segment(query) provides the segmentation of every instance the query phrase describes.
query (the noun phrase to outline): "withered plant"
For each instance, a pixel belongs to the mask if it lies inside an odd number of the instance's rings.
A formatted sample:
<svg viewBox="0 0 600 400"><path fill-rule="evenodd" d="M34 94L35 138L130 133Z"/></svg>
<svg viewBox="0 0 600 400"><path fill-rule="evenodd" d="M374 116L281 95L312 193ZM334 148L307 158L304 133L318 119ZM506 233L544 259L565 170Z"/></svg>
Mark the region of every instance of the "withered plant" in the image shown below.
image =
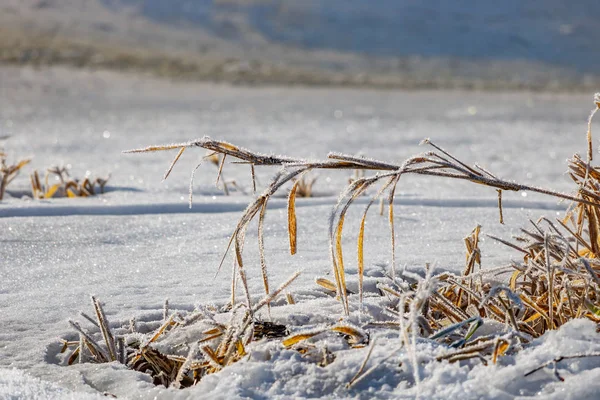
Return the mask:
<svg viewBox="0 0 600 400"><path fill-rule="evenodd" d="M247 206L234 230L218 269L222 266L229 251L234 250L228 325L219 323L204 309L187 316L172 314L150 335L119 336L111 333L100 306L94 299L97 321L94 336L73 323L80 336L79 341L65 341L65 348L75 347L67 362L72 363L85 351L94 362L118 360L139 371L149 371L157 383L179 387L193 386L204 375L215 372L243 358L254 341L265 338L281 340L282 346L296 349L303 354L319 354L314 359L321 367L335 361L335 354L314 345L315 340L330 332L342 335L350 349L369 346L365 360L347 386L351 387L374 371L366 368L375 343L370 336L379 329L396 329L414 367L415 384L419 384L417 340L436 341L442 347L436 360L452 362L475 358L485 364L497 362L503 355L516 352L537 337L576 318L587 318L598 323L600 317L600 169L592 166L592 117L600 105L600 95L595 96L595 108L588 122L588 148L587 161L576 155L568 162L569 172L577 188L573 195L504 180L478 165L470 166L428 139L424 141L432 150L410 158L400 165L331 152L325 161L309 161L289 157L264 155L206 137L185 143L147 147L127 153L179 150L165 174L165 179L186 149L199 147L209 150L218 160L220 177L227 156L250 166L252 181L255 188L254 166L281 166L271 183ZM500 223L502 220L502 191L527 191L541 193L572 202L564 217L554 221L544 218L530 222L513 241L489 236L522 255L522 261L499 267L481 269L480 230L479 225L465 238L466 260L463 274L444 272L433 275L433 268L426 266L424 275L396 269L394 222L394 196L401 177L406 173L464 180L490 187L497 191ZM331 216L329 226L329 254L334 282L320 277L315 283L341 302L342 321L310 330L296 329L290 333L286 326L262 322L255 317L258 310L267 306L297 277L297 273L276 290L271 291L264 251L264 222L268 202L275 193L290 185L287 210L290 254L297 252L297 227L295 202L301 182L308 173L320 169L372 171L373 175L357 173L340 195ZM378 199L386 199L391 237L391 260L388 275L380 280L369 297L378 299L378 306L362 307L365 291L363 280L365 268L364 257L365 223L368 211ZM371 196L357 225L357 295L348 290L342 236L347 211L357 198L366 194ZM265 294L261 301L253 303L249 292L243 250L247 228L258 217L258 237L261 271ZM152 345L168 333L199 321L208 324L202 339L188 343L186 355L164 355ZM478 328L493 321L500 322L504 329L484 335L477 334ZM591 353L564 356L550 361L548 365L566 359L599 355ZM347 322L352 313L360 313L362 325L356 326ZM240 302L234 297L239 282L245 296ZM294 296L287 292L287 304L295 304Z"/></svg>
<svg viewBox="0 0 600 400"><path fill-rule="evenodd" d="M30 159L23 159L19 161L15 164L8 164L6 160L6 155L0 148L0 200L2 200L8 185L17 177L21 169L30 162Z"/></svg>
<svg viewBox="0 0 600 400"><path fill-rule="evenodd" d="M106 183L108 182L109 177L105 178L92 178L86 177L83 179L72 178L69 174L68 170L64 167L55 166L46 170L43 183L37 170L30 174L30 179L32 195L33 199L46 199L54 197L67 197L71 198L78 197L86 197L104 193ZM51 184L49 181L51 176L56 177L58 182Z"/></svg>

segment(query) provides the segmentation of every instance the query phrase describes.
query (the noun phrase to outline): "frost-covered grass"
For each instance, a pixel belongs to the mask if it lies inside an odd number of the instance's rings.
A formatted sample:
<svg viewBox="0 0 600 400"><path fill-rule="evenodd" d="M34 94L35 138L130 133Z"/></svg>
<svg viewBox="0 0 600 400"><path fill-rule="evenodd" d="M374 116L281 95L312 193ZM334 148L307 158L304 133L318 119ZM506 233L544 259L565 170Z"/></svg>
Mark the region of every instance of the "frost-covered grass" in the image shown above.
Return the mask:
<svg viewBox="0 0 600 400"><path fill-rule="evenodd" d="M101 174L114 173L106 194L94 198L27 201L18 198L27 181L15 180L0 208L0 223L6 236L1 269L5 282L0 297L3 324L0 339L1 364L7 378L0 386L7 397L24 387L50 398L54 389L89 394L107 392L122 397L195 398L200 396L233 397L295 397L414 398L419 391L423 397L505 398L538 396L560 398L593 398L598 388L598 359L590 357L557 362L557 369L564 382L557 381L551 366L525 377L526 373L559 356L595 353L600 349L596 324L579 318L533 340L520 351L508 351L486 367L479 359L452 362L436 359L451 352L444 340L408 336L404 348L396 326L367 325L373 322L402 321L384 307L399 304L393 294L380 288L421 292L413 284L423 279L425 263L431 263L431 274L460 275L466 265L463 238L479 223L484 232L509 240L530 218L562 216L566 206L532 194L503 196L505 225L498 224L496 192L486 187L422 178L401 180L395 203L397 275L409 286L391 284L388 217L380 217L373 206L365 227L364 305L360 307L355 246L363 210L370 198L359 197L347 211L342 239L348 295L349 317L332 292L314 282L316 277L335 282L329 256L328 216L350 174L322 172L314 188L318 197L297 200L297 255L289 257L288 204L284 195L270 199L264 223L264 243L271 288L278 286L300 268L301 274L268 309L263 307L256 317L289 327L289 339L302 332L320 333L304 342L307 351L284 347L279 339L253 341L241 360L203 378L196 386L181 390L154 385L150 376L113 363L63 365L75 346L62 355L60 338L79 340L66 319L76 318L104 349L102 334L77 311L93 314L88 295L93 294L103 302L106 318L115 335L128 335L133 317L138 335L150 336L164 323L164 300L169 297L168 316L185 319L203 309L220 324L227 324L230 289L230 257L217 279L213 278L228 241L252 196L211 189L217 169L206 164L196 173L194 208L187 210L188 177L203 152L195 158L186 152L165 184L158 183L169 161L157 156L122 156L120 150L161 142L168 131L169 141L182 142L201 131L250 148L261 148L311 159L333 149L352 155L359 152L394 164L419 151L417 138L434 135L461 160L479 162L495 174L566 191L572 188L558 178L566 166L552 157L564 158L586 147L582 135L561 135L585 124L589 98L562 97L467 94L387 94L364 92L279 91L275 89L241 89L175 86L141 80L133 88L116 76L99 75L103 94L68 91L64 103L48 102L54 96L65 97L64 92L49 90L28 99L28 90L3 92L6 97L18 92L22 105L2 109L3 122L11 121L9 146L16 154L35 155L32 163L69 162ZM251 304L264 297L256 223L249 224L243 256ZM153 343L157 351L186 357L190 350L179 344L196 341L210 328L205 317L198 325L176 326ZM526 262L519 253L480 235L482 269ZM324 328L339 326L340 320L369 334L369 346L355 349L348 339ZM511 322L486 320L470 339L511 332ZM225 172L252 193L248 166L225 165ZM80 80L84 88L88 78L55 70L53 85ZM258 192L264 191L274 172L256 167ZM33 149L25 147L36 127L48 132ZM22 104L47 105L48 109L30 117ZM371 372L348 388L373 345L362 372ZM22 76L20 81L43 82L43 73ZM9 370L14 367L49 382L52 386ZM240 287L236 301L247 302ZM42 148L55 150L51 161ZM375 139L364 140L367 130ZM311 131L304 139L299 131ZM273 136L258 133L273 130Z"/></svg>
<svg viewBox="0 0 600 400"><path fill-rule="evenodd" d="M232 250L231 300L219 310L198 306L191 315L170 314L166 301L161 326L141 337L134 322L130 322L129 333L116 338L98 301L92 297L97 321L82 313L102 333L103 347L76 322L69 321L79 334L79 341L64 340L61 353L74 348L67 360L68 365L87 361L102 362L117 361L135 370L149 373L156 384L178 388L196 386L205 377L246 359L249 350L265 339L278 339L283 347L297 351L323 368L335 362L336 354L315 338L329 332L341 333L349 349L360 349L370 345L367 355L357 372L345 385L349 389L369 375L374 369L364 370L376 343L370 336L396 330L399 341L397 349L390 349L389 358L399 351L407 352L412 362L413 383L419 396L420 376L417 348L418 337L448 347L435 357L435 361L461 362L475 358L486 366L523 349L534 339L574 319L583 318L600 321L600 307L596 306L599 281L596 263L600 226L596 212L600 174L590 163L593 157L592 118L600 104L600 95L596 95L594 109L588 121L588 145L587 162L576 155L569 163L570 175L579 188L577 196L503 180L479 165L469 166L429 140L423 142L435 149L407 159L399 165L331 152L326 161L310 161L283 156L265 155L208 138L177 144L155 145L126 152L137 153L179 150L162 178L166 180L186 149L203 148L211 151L208 158L220 157L216 184L220 180L227 155L250 166L252 186L256 191L255 167L276 165L281 168L267 188L248 205L233 232L219 266L219 272ZM534 231L524 230L517 244L490 237L525 255L523 262L481 271L480 225L466 238L467 260L462 276L446 272L434 274L427 263L423 277L412 272L396 270L394 200L399 179L410 174L468 181L497 189L500 224L504 224L502 198L503 191L531 191L573 201L566 217L553 222L546 218L533 223ZM324 278L317 279L316 283L332 293L342 306L341 322L297 327L291 334L285 324L260 321L259 311L266 306L269 320L277 297L300 275L298 271L277 289L270 289L264 242L264 223L269 200L291 181L287 204L289 250L292 257L297 251L296 192L305 174L316 169L378 171L376 175L354 177L340 195L329 217L329 254L334 282ZM380 298L365 309L364 266L365 221L371 205L381 198L381 215L384 209L383 197L386 196L391 237L391 263L387 274L373 285ZM344 221L351 204L373 187L380 186L367 204L358 229L357 260L358 308L350 303L352 292L348 287L342 245ZM258 246L264 298L255 302L249 289L247 267L243 255L248 226L258 219ZM197 330L193 340L184 337L164 348L161 338L188 328ZM556 357L553 363L557 380L565 381L556 370L556 363L564 360L600 356L597 352ZM493 328L481 336L475 334L486 323L493 326L495 322L504 323L504 329ZM192 205L193 178L201 163L194 168L190 181L190 209ZM297 302L291 293L286 294L288 306ZM529 376L544 368L549 362L525 374ZM510 279L489 279L509 273ZM242 291L241 301L235 294Z"/></svg>

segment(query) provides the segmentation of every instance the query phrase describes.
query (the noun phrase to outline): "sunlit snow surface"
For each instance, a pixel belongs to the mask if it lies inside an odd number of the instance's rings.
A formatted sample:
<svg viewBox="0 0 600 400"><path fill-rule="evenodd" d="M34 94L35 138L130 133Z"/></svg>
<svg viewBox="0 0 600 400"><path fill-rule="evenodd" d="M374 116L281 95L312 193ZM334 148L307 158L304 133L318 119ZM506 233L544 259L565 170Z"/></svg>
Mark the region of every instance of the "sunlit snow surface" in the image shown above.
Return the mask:
<svg viewBox="0 0 600 400"><path fill-rule="evenodd" d="M484 367L477 361L453 364L433 362L437 350L428 342L418 343L421 383L415 387L411 362L404 352L383 362L389 351L398 347L399 340L393 333L378 338L369 366L380 364L370 377L348 390L344 386L358 370L367 350L340 351L335 362L324 369L273 343L256 345L248 359L203 379L197 387L180 391L153 386L148 377L115 364L59 366L58 339L73 334L67 322L81 311L91 312L90 294L96 295L104 303L108 318L115 327L127 323L132 316L142 322L161 319L163 302L167 297L173 310L189 311L197 304L225 305L229 297L229 267L213 278L236 222L251 198L250 170L244 165L225 165L224 179L233 179L247 192L226 196L214 186L217 167L207 162L196 173L193 209L187 209L189 174L205 153L202 149L187 150L166 183L160 180L174 153L122 154L121 150L184 141L207 135L258 151L314 159L324 158L329 151L358 154L396 163L425 150L418 142L427 136L467 163L479 163L500 177L566 191L571 191L564 161L575 152L585 152L585 125L593 96L516 93L416 92L363 91L343 89L249 88L157 81L142 77L54 69L41 71L0 68L0 136L11 135L2 144L10 159L34 156L25 173L57 164L70 166L71 175L111 176L106 194L94 198L33 201L22 197L29 193L27 173L10 185L8 196L0 205L0 398L81 398L106 392L125 398L299 398L304 397L389 398L485 398L506 399L520 397L595 399L600 388L600 360L592 358L558 363L565 382L558 382L547 368L525 379L522 374L557 356L600 350L600 342L594 323L577 320L544 337L514 357L503 357L498 365ZM566 207L549 197L505 193L504 226L499 224L495 190L463 182L407 176L400 181L396 203L397 266L419 271L429 262L439 270L461 271L464 261L463 238L479 223L485 232L508 239L532 218L557 216ZM295 306L272 307L274 320L295 327L338 321L342 307L330 297L322 297L313 279L330 274L327 228L329 212L349 176L345 173L319 173L315 198L297 200L299 253L292 257L288 254L285 194L271 201L266 217L265 236L270 280L275 287L297 270L303 274L288 290L300 300ZM377 215L376 206L366 221L366 276L375 281L390 269L389 231L386 219ZM368 198L360 199L346 218L344 238L350 286L356 285L355 245L359 218ZM262 292L256 241L256 225L250 225L245 249L251 292L258 298ZM482 244L484 268L503 265L520 256L486 238ZM257 171L261 190L276 170L262 167Z"/></svg>

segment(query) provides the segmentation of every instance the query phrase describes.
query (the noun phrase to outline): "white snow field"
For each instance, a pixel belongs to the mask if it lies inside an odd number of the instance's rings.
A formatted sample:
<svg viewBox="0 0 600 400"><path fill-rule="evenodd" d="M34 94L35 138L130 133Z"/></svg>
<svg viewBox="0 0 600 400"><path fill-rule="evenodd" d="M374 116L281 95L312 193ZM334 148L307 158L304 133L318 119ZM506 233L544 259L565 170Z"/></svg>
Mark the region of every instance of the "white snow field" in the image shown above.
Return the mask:
<svg viewBox="0 0 600 400"><path fill-rule="evenodd" d="M349 350L338 336L324 334L320 340L337 356L334 362L323 367L274 341L255 342L246 359L204 378L196 386L182 390L154 385L149 375L129 370L119 363L66 365L59 339L77 337L68 320L78 320L87 326L79 311L93 314L90 294L101 300L112 327L127 327L134 316L140 326L155 327L162 321L164 300L168 298L171 311L191 312L196 305L223 307L230 299L230 259L215 279L218 265L239 217L252 198L249 167L227 163L222 176L243 188L227 196L213 185L218 168L207 162L196 172L193 209L187 208L190 171L207 152L201 149L187 150L167 181L160 181L174 153L122 154L121 150L185 141L206 135L265 153L323 159L329 151L363 155L396 163L425 150L418 142L426 136L469 164L479 163L500 177L570 192L565 160L576 152L586 153L586 121L592 105L592 94L559 94L452 92L409 92L263 87L238 87L162 81L144 77L56 68L41 70L1 67L0 72L0 136L11 135L0 143L11 160L32 155L32 162L12 184L0 206L0 399L105 398L103 394L132 399L263 398L326 398L597 399L600 392L600 358L592 357L560 361L556 368L564 381L557 380L550 366L526 377L525 373L556 357L600 351L600 337L590 320L575 320L535 341L525 349L486 366L477 359L454 363L435 361L441 346L424 339L417 342L418 383L413 370L414 364L395 331L380 329L371 338L377 337L367 368L376 367L367 377L349 389L346 385L358 370L369 349ZM495 190L478 185L436 178L408 176L399 182L395 214L398 267L420 273L428 262L437 270L461 271L465 260L463 239L479 223L485 232L508 240L532 219L561 215L566 206L555 199L529 193L504 193L504 225L499 224ZM265 244L270 283L275 288L299 269L302 275L286 290L296 298L296 305L287 305L284 298L275 301L270 316L261 310L258 317L287 325L292 331L334 324L343 317L341 304L315 284L315 278L329 276L328 217L349 176L347 172L319 172L314 198L298 199L298 255L289 256L285 191L269 205L265 222ZM73 176L111 176L105 194L91 198L31 200L27 173L54 165L68 165ZM390 269L389 227L374 207L367 220L365 251L366 285L374 286ZM344 237L349 288L356 288L356 235L367 196L352 207L346 219ZM254 300L263 297L255 223L248 230L245 251L249 288ZM520 258L518 253L485 237L481 245L484 267L502 266ZM261 167L257 171L260 191L278 169ZM361 314L356 296L350 296L351 322L360 326Z"/></svg>

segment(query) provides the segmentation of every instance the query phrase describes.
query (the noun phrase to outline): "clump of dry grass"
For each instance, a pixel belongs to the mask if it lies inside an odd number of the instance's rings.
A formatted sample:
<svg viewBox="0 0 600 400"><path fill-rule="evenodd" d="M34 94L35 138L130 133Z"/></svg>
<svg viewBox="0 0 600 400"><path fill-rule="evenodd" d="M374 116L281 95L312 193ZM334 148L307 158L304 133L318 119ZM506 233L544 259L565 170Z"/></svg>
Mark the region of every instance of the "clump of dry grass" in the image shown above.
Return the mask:
<svg viewBox="0 0 600 400"><path fill-rule="evenodd" d="M295 190L295 196L303 198L309 198L314 196L313 187L319 177L316 175L312 176L305 175L295 180L293 187L294 192Z"/></svg>
<svg viewBox="0 0 600 400"><path fill-rule="evenodd" d="M71 178L66 168L56 166L47 169L44 178L44 183L40 180L40 176L37 170L30 174L30 178L32 195L33 199L46 199L54 197L67 197L71 198L78 197L86 197L104 193L106 183L108 182L109 177L105 178L92 178L86 177L83 179ZM59 182L52 184L49 182L51 176L55 176Z"/></svg>
<svg viewBox="0 0 600 400"><path fill-rule="evenodd" d="M136 324L132 321L128 327L115 328L110 325L98 300L92 296L95 319L82 312L81 316L92 326L86 330L77 321L69 321L79 336L79 340L62 340L61 354L71 349L66 361L68 365L85 362L102 363L116 361L126 365L133 370L149 373L153 378L155 384L180 388L189 387L200 381L203 376L214 373L240 360L247 355L247 348L253 341L285 337L289 332L283 325L258 320L255 316L263 307L267 306L274 300L300 275L297 271L277 289L254 304L238 304L229 309L227 323L218 322L214 315L219 311L201 308L185 316L175 312L165 317L160 326L147 333L137 331ZM186 353L166 354L156 348L156 344L184 329L195 329L200 331L201 339L190 343L182 343L188 347ZM164 310L168 310L167 302Z"/></svg>
<svg viewBox="0 0 600 400"><path fill-rule="evenodd" d="M101 348L90 335L74 324L81 336L79 342L66 342L65 346L88 350L95 362L121 358L135 370L149 370L157 383L185 387L198 381L203 375L215 372L243 358L261 326L255 312L267 305L288 286L297 274L275 291L270 290L263 244L263 225L269 199L289 182L293 183L288 198L288 223L290 253L295 255L297 248L295 202L300 184L308 172L318 169L344 169L378 171L372 176L356 175L340 195L332 213L329 226L330 254L334 282L321 278L316 283L340 300L343 315L342 322L310 330L299 330L288 335L287 327L277 327L282 346L293 348L304 354L320 354L314 358L322 367L334 361L335 356L325 348L317 351L312 341L328 332L342 334L351 349L371 345L365 361L347 386L352 386L370 373L365 367L374 345L369 333L377 329L396 329L414 365L415 383L420 383L416 342L424 338L441 344L443 349L437 357L438 361L456 362L474 358L485 364L494 363L505 354L517 351L535 338L576 318L585 318L600 323L600 171L591 165L592 151L588 151L587 161L576 155L569 162L569 173L577 187L577 194L571 195L503 180L478 165L469 166L429 140L422 142L434 149L413 157L398 165L365 158L331 153L326 161L310 161L285 157L267 156L205 137L191 142L133 150L128 152L148 152L175 149L180 150L166 172L166 178L186 148L201 147L220 155L219 176L228 155L250 165L253 179L255 165L282 166L265 190L250 203L238 222L219 267L221 267L229 250L233 249L232 291L228 324L219 324L205 314L183 318L173 314L152 334L136 345L122 340L115 345L100 308L95 301L98 331L105 343ZM396 269L394 234L394 195L400 178L407 173L465 180L495 188L498 193L499 216L502 223L502 192L524 190L546 194L573 202L564 218L554 221L544 218L534 222L512 241L493 237L521 254L522 261L494 268L481 269L480 232L479 225L465 238L466 258L464 271L461 275L445 272L434 275L431 268L426 267L424 276ZM376 188L359 221L357 247L358 295L353 297L361 306L364 295L364 242L366 213L378 199L386 199L391 236L391 268L388 276L377 285L377 293L369 293L370 298L379 294L379 307L352 308L342 248L342 234L347 211L356 199L372 187ZM151 345L161 336L197 318L214 322L204 332L205 338L192 343L186 356L162 354ZM246 231L250 222L258 216L260 261L265 293L263 300L253 304L248 288L243 252ZM484 335L475 334L481 325L498 321L507 328L500 332ZM361 326L351 325L346 318L352 310L358 310L367 322ZM245 298L237 302L235 295L239 281ZM591 114L588 126L588 149L592 149ZM562 358L593 356L597 354L569 355ZM287 293L288 303L295 304L294 297ZM595 99L596 109L600 107L598 94ZM74 363L76 349L68 360Z"/></svg>
<svg viewBox="0 0 600 400"><path fill-rule="evenodd" d="M30 162L30 159L23 159L19 161L14 164L8 164L6 160L6 155L0 148L0 200L2 200L7 187L18 175L21 169Z"/></svg>

